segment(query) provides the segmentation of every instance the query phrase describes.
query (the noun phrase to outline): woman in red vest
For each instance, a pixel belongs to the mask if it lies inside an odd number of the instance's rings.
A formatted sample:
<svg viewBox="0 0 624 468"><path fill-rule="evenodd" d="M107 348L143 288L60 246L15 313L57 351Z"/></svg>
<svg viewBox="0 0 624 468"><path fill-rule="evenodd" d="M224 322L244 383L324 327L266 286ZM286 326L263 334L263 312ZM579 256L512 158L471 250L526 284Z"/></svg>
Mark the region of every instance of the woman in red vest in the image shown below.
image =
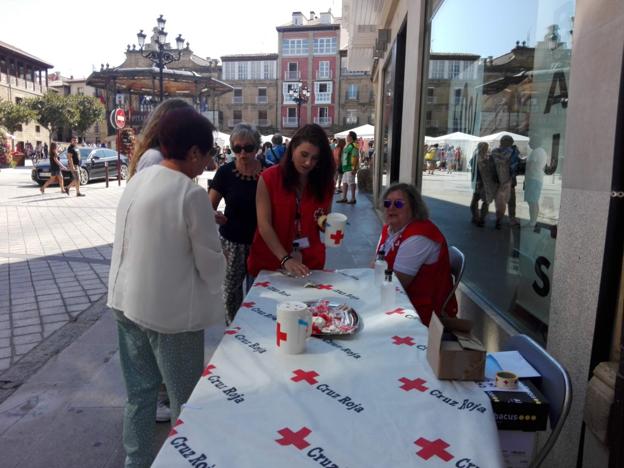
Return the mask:
<svg viewBox="0 0 624 468"><path fill-rule="evenodd" d="M427 208L418 190L412 185L401 183L389 187L384 195L383 203L386 223L383 227L377 250L378 254L383 252L389 268L393 271L403 286L423 323L428 326L433 312L439 315L443 312L447 315L454 317L457 313L457 304L454 297L442 312L442 307L453 286L450 267L448 247L445 238L438 228L430 221Z"/></svg>
<svg viewBox="0 0 624 468"><path fill-rule="evenodd" d="M263 172L258 182L256 196L257 226L247 263L249 276L256 277L261 270L275 270L282 269L291 275L299 277L308 275L311 269L323 269L325 261L325 247L318 236L332 202L335 166L326 133L319 125L309 124L300 128L293 137L280 164L271 167Z"/></svg>

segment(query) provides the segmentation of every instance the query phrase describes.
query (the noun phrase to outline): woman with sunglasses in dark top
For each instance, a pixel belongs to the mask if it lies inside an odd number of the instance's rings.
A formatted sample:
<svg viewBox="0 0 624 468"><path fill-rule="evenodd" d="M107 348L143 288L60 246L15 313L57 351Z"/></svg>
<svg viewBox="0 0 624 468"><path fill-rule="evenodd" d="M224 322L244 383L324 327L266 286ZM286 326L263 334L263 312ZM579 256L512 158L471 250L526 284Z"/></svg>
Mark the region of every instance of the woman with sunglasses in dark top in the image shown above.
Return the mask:
<svg viewBox="0 0 624 468"><path fill-rule="evenodd" d="M324 226L324 220L331 206L333 194L335 167L326 132L317 124L307 124L297 130L279 163L265 170L259 180L256 198L258 222L258 227L254 237L248 261L248 270L251 277L256 277L261 270L282 270L295 277L309 276L310 270L324 268L325 258L325 245L321 242L319 232Z"/></svg>
<svg viewBox="0 0 624 468"><path fill-rule="evenodd" d="M243 300L243 284L246 274L246 262L256 228L256 191L258 180L264 168L263 164L255 157L261 143L261 137L258 131L248 124L242 123L235 126L230 136L230 144L235 156L234 161L222 165L217 171L211 183L209 193L210 200L215 212L221 200L225 200L225 213L217 212L216 216L224 252L227 259L226 275L224 282L224 299L226 310L226 324L232 322Z"/></svg>
<svg viewBox="0 0 624 468"><path fill-rule="evenodd" d="M454 298L447 305L445 311L441 310L445 300L453 287L447 243L442 233L429 219L428 210L418 190L412 185L401 183L390 186L386 191L383 198L385 221L377 248L377 254L383 253L389 269L394 271L395 275L402 285L424 324L428 326L433 312L454 317L457 313L457 304Z"/></svg>

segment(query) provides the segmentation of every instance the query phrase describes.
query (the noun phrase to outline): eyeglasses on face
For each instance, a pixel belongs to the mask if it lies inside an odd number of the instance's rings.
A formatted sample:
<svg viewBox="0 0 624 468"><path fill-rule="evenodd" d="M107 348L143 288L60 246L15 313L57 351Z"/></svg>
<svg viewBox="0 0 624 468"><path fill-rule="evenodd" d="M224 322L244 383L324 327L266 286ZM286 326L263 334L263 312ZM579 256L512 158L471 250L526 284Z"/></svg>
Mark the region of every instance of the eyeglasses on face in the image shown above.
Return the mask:
<svg viewBox="0 0 624 468"><path fill-rule="evenodd" d="M383 201L383 206L386 208L390 208L394 203L394 206L398 209L399 209L403 208L406 204L406 202L400 199L392 200L387 199Z"/></svg>
<svg viewBox="0 0 624 468"><path fill-rule="evenodd" d="M236 145L232 147L233 152L238 154L244 151L247 153L255 152L256 148L256 146L252 144L248 144L243 146L239 145Z"/></svg>

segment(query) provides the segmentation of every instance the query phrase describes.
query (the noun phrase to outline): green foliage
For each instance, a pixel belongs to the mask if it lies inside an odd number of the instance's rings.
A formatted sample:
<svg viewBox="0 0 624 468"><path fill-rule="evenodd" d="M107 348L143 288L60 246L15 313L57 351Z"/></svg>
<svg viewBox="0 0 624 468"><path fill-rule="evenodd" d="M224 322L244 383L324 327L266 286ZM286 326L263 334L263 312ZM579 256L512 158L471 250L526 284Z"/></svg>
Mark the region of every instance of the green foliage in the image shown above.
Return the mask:
<svg viewBox="0 0 624 468"><path fill-rule="evenodd" d="M25 104L31 109L36 112L36 120L50 131L50 134L54 134L57 129L63 127L72 128L77 118L76 115L77 111L71 104L67 96L63 96L53 91L48 91L45 95L28 99Z"/></svg>
<svg viewBox="0 0 624 468"><path fill-rule="evenodd" d="M68 97L75 117L72 127L75 129L79 136L84 137L85 134L88 128L98 121L104 118L105 114L105 109L102 103L96 97L81 95L73 95Z"/></svg>
<svg viewBox="0 0 624 468"><path fill-rule="evenodd" d="M20 125L26 124L37 117L35 112L25 105L21 104L16 104L10 101L2 100L4 101L0 101L0 125L6 128L11 134L18 130Z"/></svg>

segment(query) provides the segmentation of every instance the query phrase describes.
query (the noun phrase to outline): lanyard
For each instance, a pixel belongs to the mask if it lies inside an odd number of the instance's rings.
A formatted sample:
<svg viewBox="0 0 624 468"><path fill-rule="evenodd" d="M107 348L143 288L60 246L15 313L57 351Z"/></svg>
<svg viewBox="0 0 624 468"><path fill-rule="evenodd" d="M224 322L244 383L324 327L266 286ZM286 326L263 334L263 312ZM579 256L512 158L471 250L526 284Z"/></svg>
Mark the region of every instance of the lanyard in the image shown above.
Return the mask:
<svg viewBox="0 0 624 468"><path fill-rule="evenodd" d="M394 249L394 245L397 240L401 235L407 226L405 226L395 233L388 232L388 236L384 244L380 246L378 253L383 250L384 254L387 255Z"/></svg>
<svg viewBox="0 0 624 468"><path fill-rule="evenodd" d="M295 217L295 221L294 219L295 225L296 237L297 239L301 237L302 237L301 226L301 196L299 190L295 190L296 206Z"/></svg>

